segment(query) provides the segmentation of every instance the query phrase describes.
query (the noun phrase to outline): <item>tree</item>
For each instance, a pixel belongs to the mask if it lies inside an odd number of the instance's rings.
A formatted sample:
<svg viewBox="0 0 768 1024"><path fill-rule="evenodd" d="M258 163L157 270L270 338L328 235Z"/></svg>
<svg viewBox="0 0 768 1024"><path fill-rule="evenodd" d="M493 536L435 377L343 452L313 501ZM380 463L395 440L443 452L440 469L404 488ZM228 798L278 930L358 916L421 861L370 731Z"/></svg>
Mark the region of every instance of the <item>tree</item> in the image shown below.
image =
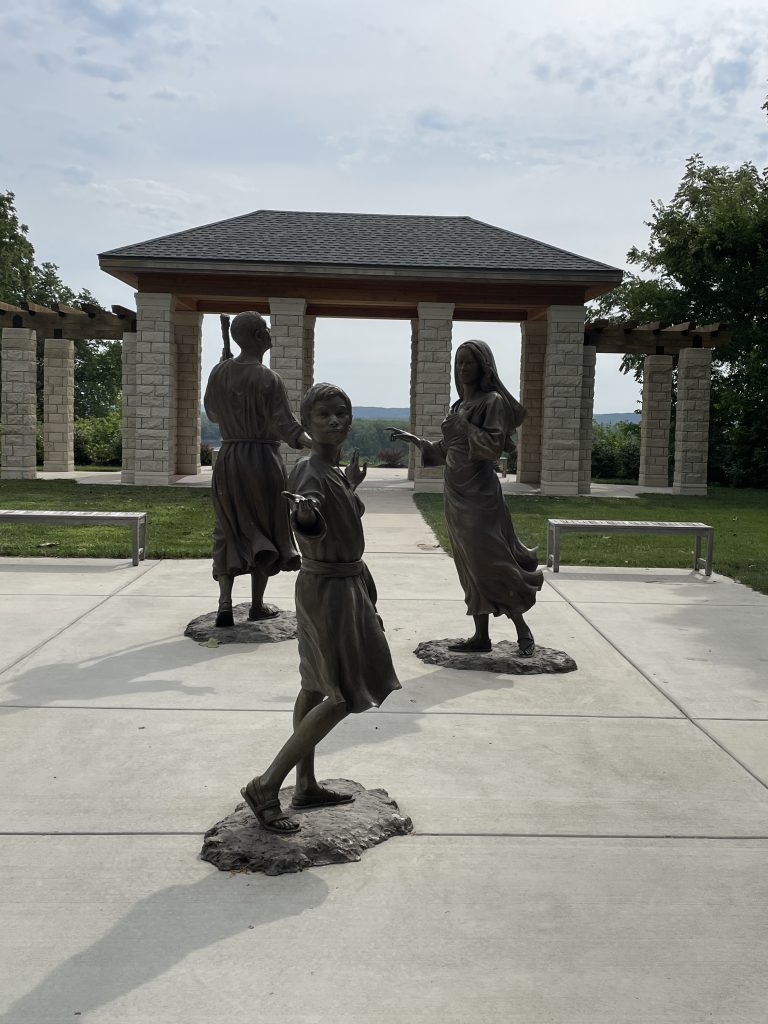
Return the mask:
<svg viewBox="0 0 768 1024"><path fill-rule="evenodd" d="M14 305L28 297L31 291L35 272L34 249L27 237L28 227L19 221L14 204L14 193L7 191L0 194L0 300Z"/></svg>
<svg viewBox="0 0 768 1024"><path fill-rule="evenodd" d="M627 256L628 262L655 277L646 278L629 274L623 284L597 302L590 313L591 318L682 321L693 320L698 323L727 322L733 339L728 346L714 350L711 430L710 435L710 480L740 485L768 486L768 172L747 161L734 169L706 165L698 153L687 160L685 173L671 202L654 201L649 242L643 250L633 246ZM640 357L624 357L623 370L634 369L639 380L642 362Z"/></svg>
<svg viewBox="0 0 768 1024"><path fill-rule="evenodd" d="M79 308L99 305L97 300L86 288L76 293L61 280L57 264L46 261L37 266L34 247L27 237L28 227L19 221L12 192L0 193L0 300L15 305L27 300L47 307L57 302ZM121 387L121 343L116 341L77 339L75 343L75 419L101 417L119 408ZM37 338L38 416L43 417L44 338Z"/></svg>

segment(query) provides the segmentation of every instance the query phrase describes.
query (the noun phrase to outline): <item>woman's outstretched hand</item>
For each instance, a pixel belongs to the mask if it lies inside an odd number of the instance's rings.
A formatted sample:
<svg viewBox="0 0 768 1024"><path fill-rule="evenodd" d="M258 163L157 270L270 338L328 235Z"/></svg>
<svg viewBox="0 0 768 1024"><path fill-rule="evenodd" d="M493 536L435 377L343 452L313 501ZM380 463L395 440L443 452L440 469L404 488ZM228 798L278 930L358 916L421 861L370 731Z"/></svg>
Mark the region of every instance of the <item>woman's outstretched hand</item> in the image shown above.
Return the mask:
<svg viewBox="0 0 768 1024"><path fill-rule="evenodd" d="M345 469L345 475L347 480L353 489L356 489L365 478L367 473L367 462L360 466L360 458L359 451L356 447L353 452L349 463Z"/></svg>
<svg viewBox="0 0 768 1024"><path fill-rule="evenodd" d="M319 505L318 501L314 498L292 493L288 491L282 491L282 496L289 502L296 517L297 522L304 527L311 527L316 522Z"/></svg>
<svg viewBox="0 0 768 1024"><path fill-rule="evenodd" d="M396 428L391 428L390 435L390 440L392 441L399 440L416 445L421 451L425 443L425 439L419 437L406 431Z"/></svg>

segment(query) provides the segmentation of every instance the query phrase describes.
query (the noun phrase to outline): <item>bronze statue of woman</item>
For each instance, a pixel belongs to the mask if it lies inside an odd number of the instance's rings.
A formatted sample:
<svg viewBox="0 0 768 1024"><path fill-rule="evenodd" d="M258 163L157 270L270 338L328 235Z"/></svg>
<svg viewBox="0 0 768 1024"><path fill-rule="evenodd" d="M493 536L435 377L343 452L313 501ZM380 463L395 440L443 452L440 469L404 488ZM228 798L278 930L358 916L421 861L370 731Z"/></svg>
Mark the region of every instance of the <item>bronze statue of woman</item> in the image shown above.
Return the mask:
<svg viewBox="0 0 768 1024"><path fill-rule="evenodd" d="M435 443L401 430L392 430L392 438L414 443L421 451L424 466L444 465L444 505L447 526L460 583L464 591L467 613L474 618L475 634L450 649L459 652L491 651L489 616L507 615L516 626L519 655L530 658L535 648L533 635L523 616L533 605L544 581L535 550L527 548L518 540L494 466L504 451L515 447L511 434L525 419L525 410L501 383L490 347L481 340L469 340L458 347L454 365L455 382L459 398L441 425L442 439Z"/></svg>

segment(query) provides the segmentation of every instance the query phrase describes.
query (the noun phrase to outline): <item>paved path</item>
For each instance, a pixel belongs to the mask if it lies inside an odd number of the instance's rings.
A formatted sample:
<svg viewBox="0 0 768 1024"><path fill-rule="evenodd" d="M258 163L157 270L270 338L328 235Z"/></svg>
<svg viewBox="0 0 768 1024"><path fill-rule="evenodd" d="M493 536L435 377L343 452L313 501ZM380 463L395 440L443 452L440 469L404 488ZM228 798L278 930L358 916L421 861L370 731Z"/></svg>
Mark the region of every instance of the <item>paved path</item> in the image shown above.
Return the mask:
<svg viewBox="0 0 768 1024"><path fill-rule="evenodd" d="M564 569L548 580L529 621L539 641L568 650L580 667L573 675L508 677L426 667L411 655L418 639L465 634L468 624L454 571L402 488L366 483L368 554L402 687L380 711L346 720L319 750L319 772L386 788L414 819L416 833L367 852L360 863L276 878L222 874L197 859L203 831L231 810L243 782L264 764L287 734L298 679L295 642L252 648L202 648L181 635L185 623L215 602L207 561L122 562L106 560L0 559L0 778L0 890L2 897L0 1024L203 1024L381 1024L400 1021L631 1024L766 1023L768 983L765 967L768 889L768 669L764 637L768 599L719 576L706 580L686 570ZM291 608L292 576L271 584L270 597ZM515 639L510 623L494 622L494 638Z"/></svg>

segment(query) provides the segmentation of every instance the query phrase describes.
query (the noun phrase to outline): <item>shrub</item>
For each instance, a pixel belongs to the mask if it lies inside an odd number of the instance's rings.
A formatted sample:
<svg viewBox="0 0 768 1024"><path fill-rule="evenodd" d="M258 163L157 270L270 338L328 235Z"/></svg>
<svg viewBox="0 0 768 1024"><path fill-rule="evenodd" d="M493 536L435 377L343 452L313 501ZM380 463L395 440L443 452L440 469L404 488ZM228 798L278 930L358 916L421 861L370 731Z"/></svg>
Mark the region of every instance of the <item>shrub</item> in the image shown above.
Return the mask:
<svg viewBox="0 0 768 1024"><path fill-rule="evenodd" d="M202 466L212 466L213 454L212 447L210 444L202 443L200 450L200 461Z"/></svg>
<svg viewBox="0 0 768 1024"><path fill-rule="evenodd" d="M621 421L610 425L594 422L593 427L592 467L592 476L603 479L638 479L640 463L640 424Z"/></svg>
<svg viewBox="0 0 768 1024"><path fill-rule="evenodd" d="M93 417L76 420L74 427L74 457L76 465L121 465L122 458L121 414L119 410L115 410L102 417Z"/></svg>
<svg viewBox="0 0 768 1024"><path fill-rule="evenodd" d="M388 447L382 448L378 451L377 457L382 466L389 468L398 468L402 467L405 454L405 450L401 448Z"/></svg>

